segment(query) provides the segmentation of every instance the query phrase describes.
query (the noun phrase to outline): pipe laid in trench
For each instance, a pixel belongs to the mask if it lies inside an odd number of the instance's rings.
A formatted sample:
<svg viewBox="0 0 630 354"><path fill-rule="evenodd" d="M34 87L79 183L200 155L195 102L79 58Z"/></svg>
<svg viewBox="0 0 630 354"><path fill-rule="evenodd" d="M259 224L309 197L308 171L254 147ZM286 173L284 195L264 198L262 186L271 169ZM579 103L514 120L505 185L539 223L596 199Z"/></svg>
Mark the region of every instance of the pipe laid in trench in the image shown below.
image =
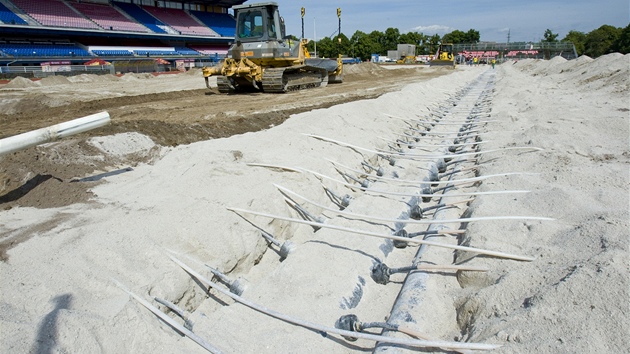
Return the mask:
<svg viewBox="0 0 630 354"><path fill-rule="evenodd" d="M198 283L213 289L243 305L258 312L285 322L291 324L319 332L321 334L334 334L347 337L356 337L377 342L389 343L407 347L420 348L426 347L437 348L445 347L451 349L490 350L497 349L501 345L481 343L465 343L442 341L432 341L404 338L385 337L368 333L354 332L326 326L287 315L258 304L230 292L224 289L206 278L170 254L169 258L191 276L200 281Z"/></svg>
<svg viewBox="0 0 630 354"><path fill-rule="evenodd" d="M427 325L425 314L420 311L423 305L423 301L426 297L428 274L420 271L410 271L407 275L388 317L388 323L397 326L405 325L409 323L413 323ZM428 221L434 222L429 226L428 230L440 230L444 227L443 222L450 217L450 214L454 212L448 209L438 209L433 216L433 220ZM373 354L395 353L399 353L400 349L389 344L379 342L373 352ZM414 258L413 264L418 265L427 248L427 244L421 244ZM395 336L395 331L384 329L382 336ZM426 240L433 235L427 234L422 240ZM446 192L441 196L448 197L450 192ZM452 174L449 178L449 181L453 178ZM441 199L437 202L442 203Z"/></svg>
<svg viewBox="0 0 630 354"><path fill-rule="evenodd" d="M102 112L65 122L6 138L0 140L0 156L52 141L88 131L97 128L104 126L110 122L110 117L108 112Z"/></svg>

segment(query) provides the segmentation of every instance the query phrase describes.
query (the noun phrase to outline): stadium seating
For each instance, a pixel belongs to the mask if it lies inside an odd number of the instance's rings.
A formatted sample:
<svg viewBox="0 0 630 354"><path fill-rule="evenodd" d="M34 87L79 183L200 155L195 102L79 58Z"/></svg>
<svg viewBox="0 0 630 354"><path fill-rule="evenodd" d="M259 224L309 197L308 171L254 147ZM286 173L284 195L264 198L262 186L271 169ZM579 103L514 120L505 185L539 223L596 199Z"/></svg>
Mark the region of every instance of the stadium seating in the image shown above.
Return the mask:
<svg viewBox="0 0 630 354"><path fill-rule="evenodd" d="M539 51L537 50L515 50L508 52L506 56L509 57L526 56L530 55L534 56L539 54Z"/></svg>
<svg viewBox="0 0 630 354"><path fill-rule="evenodd" d="M126 17L115 8L111 6L91 3L80 2L72 2L71 5L76 9L96 23L100 26L105 29L121 31L142 32L150 32L147 28L137 23L132 21Z"/></svg>
<svg viewBox="0 0 630 354"><path fill-rule="evenodd" d="M134 53L138 56L147 56L145 57L154 56L170 56L179 55L176 51L168 49L163 49L165 50L134 50Z"/></svg>
<svg viewBox="0 0 630 354"><path fill-rule="evenodd" d="M27 22L26 22L21 18L7 8L4 4L0 3L0 21L4 23L9 24L27 25Z"/></svg>
<svg viewBox="0 0 630 354"><path fill-rule="evenodd" d="M128 50L92 50L92 53L97 56L133 56L132 52Z"/></svg>
<svg viewBox="0 0 630 354"><path fill-rule="evenodd" d="M174 47L175 51L180 55L185 56L196 56L200 55L200 53L192 49L185 47Z"/></svg>
<svg viewBox="0 0 630 354"><path fill-rule="evenodd" d="M72 43L64 44L45 44L41 43L37 44L17 43L0 43L0 51L1 51L10 56L17 57L75 57L73 56L82 57L92 56L88 51Z"/></svg>
<svg viewBox="0 0 630 354"><path fill-rule="evenodd" d="M221 57L223 57L227 56L228 48L226 47L213 46L201 45L191 45L190 48L204 55L217 55Z"/></svg>
<svg viewBox="0 0 630 354"><path fill-rule="evenodd" d="M63 58L69 61L78 62L88 57L103 57L121 60L136 57L194 58L207 61L218 60L227 57L227 40L219 37L233 37L236 22L233 17L226 13L209 13L186 10L149 6L117 1L103 1L95 2L79 0L0 0L0 28L13 28L5 24L17 24L21 26L37 28L42 34L32 35L26 29L23 33L12 34L0 38L0 56L3 62L22 59L32 61ZM186 42L203 43L196 48L178 40L179 46L172 47L173 36L165 36L165 40L148 37L155 33L194 36L198 37L194 40ZM109 33L109 31L128 32L130 34ZM44 27L61 27L61 29L51 30ZM211 26L217 29L216 33Z"/></svg>
<svg viewBox="0 0 630 354"><path fill-rule="evenodd" d="M101 28L94 23L80 15L62 1L58 0L12 0L14 4L35 20L45 26L78 28L93 29Z"/></svg>
<svg viewBox="0 0 630 354"><path fill-rule="evenodd" d="M232 16L228 14L218 13L214 13L198 11L191 11L190 13L221 36L228 37L233 37L235 34L236 21Z"/></svg>
<svg viewBox="0 0 630 354"><path fill-rule="evenodd" d="M157 48L145 49L139 48L135 48L123 49L119 48L115 49L107 49L103 48L99 49L91 49L92 53L98 56L140 56L144 57L149 56L200 56L200 53L187 47L166 47L162 49Z"/></svg>
<svg viewBox="0 0 630 354"><path fill-rule="evenodd" d="M499 56L499 52L497 51L463 51L459 54L465 55L463 56L482 57L495 57Z"/></svg>
<svg viewBox="0 0 630 354"><path fill-rule="evenodd" d="M119 8L135 19L141 24L145 26L155 33L168 33L162 28L166 25L160 21L142 9L142 8L135 4L126 3L118 2L112 2L113 5Z"/></svg>
<svg viewBox="0 0 630 354"><path fill-rule="evenodd" d="M201 24L191 17L185 11L178 9L154 7L150 6L143 6L142 8L149 13L172 28L178 31L182 34L191 35L216 36L218 34L209 28Z"/></svg>

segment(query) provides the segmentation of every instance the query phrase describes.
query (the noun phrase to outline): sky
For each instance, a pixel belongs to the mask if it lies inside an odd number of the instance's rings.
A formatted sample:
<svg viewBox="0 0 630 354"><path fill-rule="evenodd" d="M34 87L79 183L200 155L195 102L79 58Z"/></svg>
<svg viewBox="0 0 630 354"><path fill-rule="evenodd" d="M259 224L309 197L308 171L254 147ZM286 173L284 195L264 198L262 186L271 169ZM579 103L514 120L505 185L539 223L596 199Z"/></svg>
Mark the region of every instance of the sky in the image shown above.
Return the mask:
<svg viewBox="0 0 630 354"><path fill-rule="evenodd" d="M341 32L350 38L357 30L367 33L377 30L383 32L388 28L398 28L401 34L415 31L430 35L437 34L441 35L457 30L466 32L470 29L480 31L480 41L507 42L509 33L511 42L537 42L542 39L546 28L559 35L558 39L562 39L571 29L587 33L605 24L617 27L626 27L630 22L630 1L626 0L446 0L423 1L417 0L271 0L278 3L280 13L284 18L288 34L301 37L301 19L300 10L303 6L307 12L304 18L305 37L318 40L325 36L332 37L338 29L337 8L341 8ZM249 0L247 4L265 1L263 0Z"/></svg>

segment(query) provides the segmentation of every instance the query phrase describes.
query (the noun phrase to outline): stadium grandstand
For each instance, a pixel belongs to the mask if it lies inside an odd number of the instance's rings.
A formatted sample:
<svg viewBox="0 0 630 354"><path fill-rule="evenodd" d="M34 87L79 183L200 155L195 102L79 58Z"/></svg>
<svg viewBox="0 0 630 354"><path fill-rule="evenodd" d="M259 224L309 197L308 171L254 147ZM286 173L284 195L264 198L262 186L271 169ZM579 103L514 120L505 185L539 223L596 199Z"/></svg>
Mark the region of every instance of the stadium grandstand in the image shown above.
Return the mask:
<svg viewBox="0 0 630 354"><path fill-rule="evenodd" d="M494 58L501 60L508 59L512 60L525 59L550 59L556 56L560 56L566 59L575 59L578 57L576 49L572 42L540 42L536 43L530 42L516 42L506 43L483 42L471 44L455 44L454 47L455 52L466 57L476 57L481 60L489 61Z"/></svg>
<svg viewBox="0 0 630 354"><path fill-rule="evenodd" d="M234 40L235 20L228 10L233 6L243 4L246 0L188 0L167 1L145 0L0 0L0 75L7 77L12 73L23 72L30 68L37 73L37 66L48 66L44 72L60 73L70 71L87 63L111 63L109 71L150 71L153 63L162 64L169 62L172 68L183 68L215 62L225 57L230 43Z"/></svg>

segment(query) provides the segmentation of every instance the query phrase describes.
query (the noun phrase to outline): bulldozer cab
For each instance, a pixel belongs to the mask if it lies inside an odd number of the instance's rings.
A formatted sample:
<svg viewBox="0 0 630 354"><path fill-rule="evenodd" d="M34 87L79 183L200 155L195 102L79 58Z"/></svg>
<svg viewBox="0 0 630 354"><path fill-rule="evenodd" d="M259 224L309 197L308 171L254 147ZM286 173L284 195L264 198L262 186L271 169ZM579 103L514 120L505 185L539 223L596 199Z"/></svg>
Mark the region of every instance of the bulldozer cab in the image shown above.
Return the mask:
<svg viewBox="0 0 630 354"><path fill-rule="evenodd" d="M444 44L439 44L438 49L433 59L429 62L430 66L455 66L454 56L453 49L453 44L447 43L449 44L443 43Z"/></svg>
<svg viewBox="0 0 630 354"><path fill-rule="evenodd" d="M453 58L453 45L451 44L442 44L439 46L438 53L438 57L443 60L449 60Z"/></svg>
<svg viewBox="0 0 630 354"><path fill-rule="evenodd" d="M285 37L284 20L280 17L277 4L271 2L269 3L260 3L249 5L235 6L236 26L236 40L243 42L280 41Z"/></svg>

